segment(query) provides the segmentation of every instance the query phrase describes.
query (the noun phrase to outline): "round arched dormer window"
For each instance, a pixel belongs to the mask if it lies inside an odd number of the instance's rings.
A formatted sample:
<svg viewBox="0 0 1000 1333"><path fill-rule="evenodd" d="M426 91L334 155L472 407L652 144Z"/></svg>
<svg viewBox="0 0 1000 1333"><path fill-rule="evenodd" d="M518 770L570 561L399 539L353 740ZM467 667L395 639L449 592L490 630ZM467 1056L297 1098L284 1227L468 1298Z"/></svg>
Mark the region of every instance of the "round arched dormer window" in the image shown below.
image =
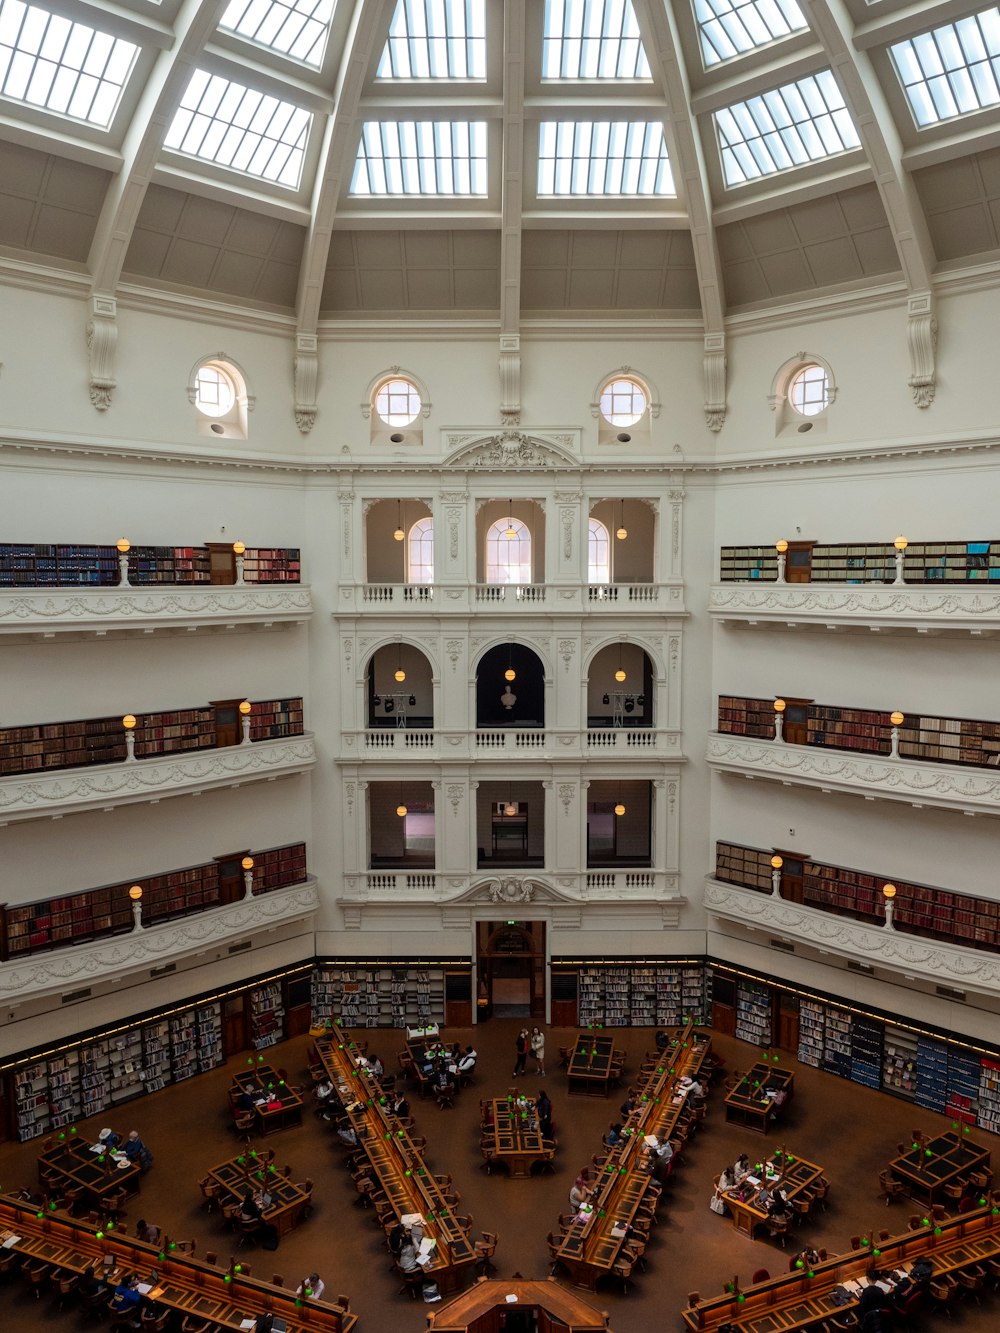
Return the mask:
<svg viewBox="0 0 1000 1333"><path fill-rule="evenodd" d="M788 400L793 410L805 417L813 417L824 411L831 401L829 376L825 368L817 363L804 365L793 377L788 387Z"/></svg>
<svg viewBox="0 0 1000 1333"><path fill-rule="evenodd" d="M422 403L421 395L415 383L403 377L394 377L385 380L377 387L374 397L374 410L379 419L387 426L398 429L411 425L421 413Z"/></svg>
<svg viewBox="0 0 1000 1333"><path fill-rule="evenodd" d="M187 391L190 403L194 406L198 433L204 436L246 439L248 434L248 412L254 407L254 400L248 391L246 377L240 368L224 353L216 353L204 358L195 364L189 377Z"/></svg>
<svg viewBox="0 0 1000 1333"><path fill-rule="evenodd" d="M634 377L616 377L607 383L602 390L599 402L601 416L610 426L624 428L635 425L642 420L649 406L649 398L643 385Z"/></svg>

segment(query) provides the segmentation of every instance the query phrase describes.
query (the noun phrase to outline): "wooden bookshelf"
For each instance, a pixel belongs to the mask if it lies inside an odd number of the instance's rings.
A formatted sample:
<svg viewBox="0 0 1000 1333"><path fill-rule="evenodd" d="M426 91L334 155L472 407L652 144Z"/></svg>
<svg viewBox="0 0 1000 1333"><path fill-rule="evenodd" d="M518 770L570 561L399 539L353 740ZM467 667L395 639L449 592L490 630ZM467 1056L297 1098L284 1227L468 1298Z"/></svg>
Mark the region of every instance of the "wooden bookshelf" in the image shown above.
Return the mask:
<svg viewBox="0 0 1000 1333"><path fill-rule="evenodd" d="M904 553L903 574L906 584L987 582L1000 580L1000 540L910 542ZM819 583L864 584L868 583L893 584L896 576L896 553L892 542L846 544L812 544L808 581ZM721 547L720 576L722 582L775 581L777 574L776 553L773 546L725 547Z"/></svg>
<svg viewBox="0 0 1000 1333"><path fill-rule="evenodd" d="M205 863L33 903L0 908L0 961L64 947L106 936L128 932L133 928L134 920L128 889L136 883L143 887L142 924L150 926L213 908L225 902L223 866L240 860L245 853L233 853ZM306 843L297 843L254 854L254 892L267 893L306 879Z"/></svg>
<svg viewBox="0 0 1000 1333"><path fill-rule="evenodd" d="M115 545L0 543L0 587L93 586L116 587L120 582L119 555ZM133 545L128 553L129 584L140 586L159 584L209 583L213 581L213 550L229 555L222 582L233 583L235 572L231 546L212 543L201 546L174 545ZM301 563L299 548L247 548L243 574L246 582L264 584L300 581Z"/></svg>
<svg viewBox="0 0 1000 1333"><path fill-rule="evenodd" d="M721 582L777 581L777 553L773 544L769 546L743 547L721 547L720 569Z"/></svg>
<svg viewBox="0 0 1000 1333"><path fill-rule="evenodd" d="M300 550L296 548L248 548L244 557L244 578L246 582L261 583L299 582L301 569Z"/></svg>
<svg viewBox="0 0 1000 1333"><path fill-rule="evenodd" d="M772 892L772 868L770 862L773 852L756 849L719 841L717 845L715 877L720 880L735 883L767 893Z"/></svg>
<svg viewBox="0 0 1000 1333"><path fill-rule="evenodd" d="M250 737L252 742L303 734L304 715L303 710L303 700L300 696L284 699L261 701L251 701L252 709L250 715Z"/></svg>
<svg viewBox="0 0 1000 1333"><path fill-rule="evenodd" d="M774 698L762 699L720 695L718 702L718 729L720 733L742 735L763 739L774 739L775 729Z"/></svg>

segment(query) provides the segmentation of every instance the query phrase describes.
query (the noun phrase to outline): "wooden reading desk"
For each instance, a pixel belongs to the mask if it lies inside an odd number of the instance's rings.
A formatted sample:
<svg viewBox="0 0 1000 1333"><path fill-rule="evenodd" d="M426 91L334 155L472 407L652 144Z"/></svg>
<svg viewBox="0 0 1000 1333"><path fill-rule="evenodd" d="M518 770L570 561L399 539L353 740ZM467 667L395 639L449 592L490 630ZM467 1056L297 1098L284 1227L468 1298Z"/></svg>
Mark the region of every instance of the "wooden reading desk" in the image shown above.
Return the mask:
<svg viewBox="0 0 1000 1333"><path fill-rule="evenodd" d="M425 1270L443 1292L456 1290L475 1261L474 1243L458 1223L444 1196L444 1191L426 1165L407 1132L392 1113L376 1079L357 1067L358 1044L347 1030L340 1028L329 1042L319 1041L317 1048L324 1065L342 1101L357 1138L399 1220L406 1215L421 1215L425 1239L434 1239L435 1247Z"/></svg>
<svg viewBox="0 0 1000 1333"><path fill-rule="evenodd" d="M265 1135L275 1132L288 1126L301 1124L303 1104L301 1098L285 1084L276 1071L269 1064L259 1064L235 1076L230 1091L230 1099L234 1099L252 1085L255 1102L254 1112L256 1128Z"/></svg>
<svg viewBox="0 0 1000 1333"><path fill-rule="evenodd" d="M724 1327L731 1333L796 1333L856 1307L856 1297L850 1295L846 1304L837 1304L832 1298L833 1290L847 1280L863 1282L874 1260L867 1247L829 1258L807 1270L798 1270L741 1289L738 1294L729 1293L701 1301L682 1312L687 1329L716 1333ZM916 1258L927 1257L932 1263L934 1276L941 1276L1000 1256L1000 1214L992 1205L943 1221L937 1229L930 1226L879 1242L878 1271L909 1270Z"/></svg>
<svg viewBox="0 0 1000 1333"><path fill-rule="evenodd" d="M739 1083L725 1098L726 1120L744 1125L753 1130L766 1135L773 1120L781 1114L793 1095L794 1087L794 1071L758 1061L743 1077ZM776 1106L766 1094L765 1088L785 1093L784 1101Z"/></svg>
<svg viewBox="0 0 1000 1333"><path fill-rule="evenodd" d="M766 1182L769 1189L780 1188L789 1204L806 1191L823 1176L823 1167L786 1153L784 1161L778 1161L775 1156L765 1163ZM756 1226L767 1221L767 1212L752 1202L762 1184L760 1178L754 1174L745 1179L742 1185L724 1194L725 1202L730 1211L735 1229L752 1238Z"/></svg>
<svg viewBox="0 0 1000 1333"><path fill-rule="evenodd" d="M566 1267L576 1285L595 1291L598 1280L612 1272L628 1236L627 1229L643 1201L658 1188L650 1172L644 1139L647 1134L669 1139L684 1108L685 1098L673 1089L683 1078L694 1078L711 1049L709 1040L695 1040L693 1022L689 1022L671 1049L655 1053L652 1070L636 1087L639 1104L626 1125L630 1132L621 1144L608 1150L607 1159L596 1180L590 1203L592 1211L571 1225L558 1244L555 1258Z"/></svg>
<svg viewBox="0 0 1000 1333"><path fill-rule="evenodd" d="M582 1032L578 1037L568 1063L567 1073L569 1094L607 1096L611 1085L614 1046L613 1037Z"/></svg>
<svg viewBox="0 0 1000 1333"><path fill-rule="evenodd" d="M536 1162L553 1160L554 1149L546 1148L532 1108L526 1117L512 1098L497 1098L492 1101L492 1120L489 1128L483 1131L484 1139L489 1139L489 1145L484 1144L484 1153L489 1153L494 1161L507 1165L511 1178L527 1178Z"/></svg>
<svg viewBox="0 0 1000 1333"><path fill-rule="evenodd" d="M121 1154L114 1158L107 1149L95 1153L92 1144L73 1135L65 1141L43 1150L38 1159L38 1172L40 1183L55 1178L59 1187L68 1190L84 1189L84 1197L90 1206L99 1210L114 1196L124 1189L127 1196L138 1193L140 1172L138 1163L131 1163Z"/></svg>
<svg viewBox="0 0 1000 1333"><path fill-rule="evenodd" d="M240 1204L249 1188L257 1195L270 1196L271 1203L261 1206L261 1215L264 1222L274 1227L279 1235L285 1235L299 1223L310 1200L309 1194L298 1184L284 1177L273 1165L267 1164L251 1151L227 1160L209 1169L208 1176L220 1186L220 1202L225 1205Z"/></svg>
<svg viewBox="0 0 1000 1333"><path fill-rule="evenodd" d="M531 1316L527 1325L542 1333L588 1333L609 1330L609 1315L596 1310L575 1293L560 1286L554 1277L541 1281L480 1278L470 1289L427 1316L427 1328L435 1333L491 1333L512 1324L506 1316L522 1311ZM507 1301L510 1295L517 1297L515 1302Z"/></svg>
<svg viewBox="0 0 1000 1333"><path fill-rule="evenodd" d="M63 1214L45 1213L40 1218L33 1206L0 1195L0 1247L12 1249L28 1258L42 1261L63 1272L81 1275L91 1264L101 1273L106 1255L113 1256L118 1272L138 1273L140 1279L154 1285L149 1299L180 1313L201 1316L226 1329L239 1331L243 1320L269 1311L287 1321L289 1333L350 1333L358 1317L329 1303L311 1300L300 1305L293 1292L187 1256L114 1233L97 1238L94 1229Z"/></svg>
<svg viewBox="0 0 1000 1333"><path fill-rule="evenodd" d="M891 1174L906 1184L906 1192L915 1199L931 1204L937 1202L946 1185L963 1183L971 1173L989 1167L991 1152L962 1134L949 1131L932 1139L916 1143L910 1152L894 1159L890 1164Z"/></svg>

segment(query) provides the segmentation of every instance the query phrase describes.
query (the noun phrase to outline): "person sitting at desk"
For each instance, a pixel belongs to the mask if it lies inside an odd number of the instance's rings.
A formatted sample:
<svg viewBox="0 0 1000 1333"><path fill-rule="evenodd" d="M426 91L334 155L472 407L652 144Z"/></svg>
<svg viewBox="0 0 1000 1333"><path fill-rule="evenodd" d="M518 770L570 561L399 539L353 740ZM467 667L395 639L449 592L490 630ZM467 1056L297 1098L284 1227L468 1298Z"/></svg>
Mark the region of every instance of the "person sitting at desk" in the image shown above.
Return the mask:
<svg viewBox="0 0 1000 1333"><path fill-rule="evenodd" d="M878 1274L874 1272L869 1272L867 1283L863 1288L858 1298L858 1311L859 1319L863 1320L870 1311L881 1311L890 1309L890 1293L882 1289L877 1283Z"/></svg>
<svg viewBox="0 0 1000 1333"><path fill-rule="evenodd" d="M242 1199L237 1219L242 1223L261 1222L261 1211L252 1188L247 1188Z"/></svg>
<svg viewBox="0 0 1000 1333"><path fill-rule="evenodd" d="M727 1166L722 1172L720 1176L718 1188L720 1192L724 1192L732 1190L736 1188L738 1183L734 1166Z"/></svg>
<svg viewBox="0 0 1000 1333"><path fill-rule="evenodd" d="M741 1184L744 1179L750 1172L750 1167L749 1158L746 1153L742 1153L735 1163L733 1168L737 1185Z"/></svg>
<svg viewBox="0 0 1000 1333"><path fill-rule="evenodd" d="M472 1045L467 1045L464 1053L460 1055L456 1062L456 1070L458 1074L470 1074L474 1071L478 1057L478 1054Z"/></svg>
<svg viewBox="0 0 1000 1333"><path fill-rule="evenodd" d="M317 1300L321 1299L325 1290L325 1284L316 1272L307 1275L296 1289L296 1296Z"/></svg>
<svg viewBox="0 0 1000 1333"><path fill-rule="evenodd" d="M671 1038L669 1034L666 1030L661 1030L657 1032L655 1039L657 1050L661 1052L667 1049L671 1043Z"/></svg>
<svg viewBox="0 0 1000 1333"><path fill-rule="evenodd" d="M784 1195L780 1189L775 1189L770 1203L767 1208L768 1216L775 1218L783 1218L789 1216L789 1209L787 1201Z"/></svg>
<svg viewBox="0 0 1000 1333"><path fill-rule="evenodd" d="M434 1088L447 1089L453 1089L455 1085L453 1076L446 1064L441 1061L436 1061L431 1081Z"/></svg>
<svg viewBox="0 0 1000 1333"><path fill-rule="evenodd" d="M621 1122L615 1122L610 1125L605 1137L605 1142L606 1146L612 1147L620 1145L624 1141L623 1128Z"/></svg>
<svg viewBox="0 0 1000 1333"><path fill-rule="evenodd" d="M338 1137L343 1144L349 1147L356 1147L358 1143L357 1135L353 1127L347 1121L339 1126L336 1132Z"/></svg>
<svg viewBox="0 0 1000 1333"><path fill-rule="evenodd" d="M810 1269L820 1262L822 1257L817 1249L808 1246L790 1258L788 1266L789 1271L793 1272L800 1267L804 1270Z"/></svg>
<svg viewBox="0 0 1000 1333"><path fill-rule="evenodd" d="M109 1128L102 1128L98 1135L98 1141L101 1146L109 1151L118 1148L122 1141L121 1135L117 1134Z"/></svg>
<svg viewBox="0 0 1000 1333"><path fill-rule="evenodd" d="M414 1272L421 1267L418 1261L418 1249L412 1238L408 1237L402 1244L397 1261L401 1270L405 1272Z"/></svg>
<svg viewBox="0 0 1000 1333"><path fill-rule="evenodd" d="M330 1120L337 1099L332 1081L328 1075L324 1075L314 1089L314 1097L316 1101L316 1115L325 1120Z"/></svg>
<svg viewBox="0 0 1000 1333"><path fill-rule="evenodd" d="M142 1297L138 1289L138 1280L134 1274L122 1280L117 1287L109 1307L112 1312L129 1312L137 1316Z"/></svg>
<svg viewBox="0 0 1000 1333"><path fill-rule="evenodd" d="M769 1212L774 1197L768 1189L766 1184L762 1184L753 1199L752 1203L754 1207L766 1212Z"/></svg>
<svg viewBox="0 0 1000 1333"><path fill-rule="evenodd" d="M255 1108L255 1090L253 1084L246 1084L243 1088L240 1094L235 1100L234 1104L237 1110L244 1112L253 1112Z"/></svg>
<svg viewBox="0 0 1000 1333"><path fill-rule="evenodd" d="M765 1088L765 1093L770 1103L770 1119L776 1119L778 1112L787 1100L788 1096L787 1090L780 1086L770 1086Z"/></svg>
<svg viewBox="0 0 1000 1333"><path fill-rule="evenodd" d="M76 1290L78 1295L85 1297L94 1297L106 1290L107 1284L96 1276L94 1267L91 1263L84 1271Z"/></svg>
<svg viewBox="0 0 1000 1333"><path fill-rule="evenodd" d="M398 1259L408 1235L406 1228L398 1221L389 1232L387 1236L387 1244L390 1252L394 1258Z"/></svg>
<svg viewBox="0 0 1000 1333"><path fill-rule="evenodd" d="M403 1092L397 1091L393 1096L391 1107L392 1113L398 1118L404 1118L410 1116L410 1104Z"/></svg>
<svg viewBox="0 0 1000 1333"><path fill-rule="evenodd" d="M374 1078L378 1079L382 1077L384 1073L384 1067L381 1060L377 1054L372 1054L368 1060L368 1071Z"/></svg>
<svg viewBox="0 0 1000 1333"><path fill-rule="evenodd" d="M130 1162L139 1166L141 1173L145 1174L150 1168L153 1162L153 1154L141 1139L137 1130L132 1129L129 1133L124 1146L124 1152Z"/></svg>
<svg viewBox="0 0 1000 1333"><path fill-rule="evenodd" d="M662 1175L666 1170L673 1156L673 1148L668 1139L658 1140L655 1147L651 1144L647 1145L647 1153L650 1163L650 1169L654 1175Z"/></svg>
<svg viewBox="0 0 1000 1333"><path fill-rule="evenodd" d="M623 1122L626 1121L638 1105L638 1100L634 1093L629 1092L619 1109Z"/></svg>
<svg viewBox="0 0 1000 1333"><path fill-rule="evenodd" d="M571 1189L568 1196L570 1204L574 1209L578 1209L588 1202L591 1196L592 1191L582 1176L578 1176Z"/></svg>
<svg viewBox="0 0 1000 1333"><path fill-rule="evenodd" d="M159 1240L160 1234L160 1230L157 1226L148 1223L143 1219L139 1219L136 1224L135 1233L136 1239L151 1244L156 1244Z"/></svg>

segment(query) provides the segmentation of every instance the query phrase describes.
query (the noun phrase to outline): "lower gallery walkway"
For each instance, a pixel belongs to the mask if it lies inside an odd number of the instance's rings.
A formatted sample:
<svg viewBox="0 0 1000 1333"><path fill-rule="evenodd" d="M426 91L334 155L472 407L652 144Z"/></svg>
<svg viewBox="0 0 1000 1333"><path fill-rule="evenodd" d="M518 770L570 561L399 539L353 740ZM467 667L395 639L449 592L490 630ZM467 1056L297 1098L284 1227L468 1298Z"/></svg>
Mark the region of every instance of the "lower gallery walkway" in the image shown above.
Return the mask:
<svg viewBox="0 0 1000 1333"><path fill-rule="evenodd" d="M932 1134L950 1128L948 1119L781 1057L796 1070L795 1096L783 1125L766 1139L725 1122L721 1089L713 1089L706 1121L689 1146L683 1164L667 1185L646 1255L647 1272L636 1272L627 1297L613 1284L586 1298L610 1313L614 1333L650 1333L681 1328L680 1313L690 1290L714 1296L736 1273L744 1284L758 1267L780 1274L793 1251L809 1244L834 1252L849 1249L849 1237L872 1227L901 1231L917 1207L905 1199L888 1207L879 1199L878 1172L917 1126ZM500 1232L496 1276L544 1277L547 1273L546 1234L556 1226L576 1174L600 1148L601 1134L616 1115L628 1080L653 1042L651 1029L613 1029L616 1043L628 1049L624 1086L608 1099L567 1097L565 1073L558 1069L558 1046L573 1042L577 1030L548 1029L548 1077L522 1080L529 1094L544 1086L552 1099L559 1147L555 1173L520 1181L484 1174L479 1157L479 1099L507 1093L520 1020L499 1019L472 1031L448 1029L448 1039L474 1042L480 1054L476 1087L461 1092L450 1112L407 1092L433 1170L452 1173L463 1213L473 1215L475 1236L484 1229ZM320 1272L330 1296L346 1293L365 1333L419 1333L429 1307L400 1293L373 1210L361 1209L341 1152L330 1145L331 1128L314 1117L309 1105L301 1128L289 1128L260 1141L276 1149L276 1165L291 1164L293 1179L313 1178L315 1212L271 1253L249 1245L239 1252L260 1278L279 1273L293 1288L311 1271ZM226 1265L238 1240L224 1229L218 1213L204 1213L197 1182L207 1169L235 1152L227 1099L228 1083L248 1065L246 1055L232 1058L225 1067L83 1123L80 1130L93 1136L106 1124L123 1133L135 1127L154 1152L156 1162L127 1210L130 1230L140 1216L180 1240L196 1239L198 1255L212 1249ZM708 1208L713 1176L743 1150L756 1155L766 1143L821 1164L831 1182L828 1211L811 1216L789 1238L787 1252L768 1239L747 1240ZM38 1302L22 1281L0 1278L0 1325L5 1333L93 1329L95 1322L68 1305L61 1314L46 1291ZM39 1143L0 1145L0 1183L5 1191L35 1182ZM984 1333L998 1328L1000 1298L989 1293L980 1308L966 1301L954 1308L954 1327ZM266 1051L268 1061L308 1085L305 1056L309 1039L298 1038ZM745 1043L713 1035L713 1046L731 1068L749 1068L756 1050ZM397 1069L398 1031L370 1030L364 1034L389 1069ZM976 1133L1000 1167L1000 1137ZM943 1319L925 1313L919 1327L941 1326Z"/></svg>

